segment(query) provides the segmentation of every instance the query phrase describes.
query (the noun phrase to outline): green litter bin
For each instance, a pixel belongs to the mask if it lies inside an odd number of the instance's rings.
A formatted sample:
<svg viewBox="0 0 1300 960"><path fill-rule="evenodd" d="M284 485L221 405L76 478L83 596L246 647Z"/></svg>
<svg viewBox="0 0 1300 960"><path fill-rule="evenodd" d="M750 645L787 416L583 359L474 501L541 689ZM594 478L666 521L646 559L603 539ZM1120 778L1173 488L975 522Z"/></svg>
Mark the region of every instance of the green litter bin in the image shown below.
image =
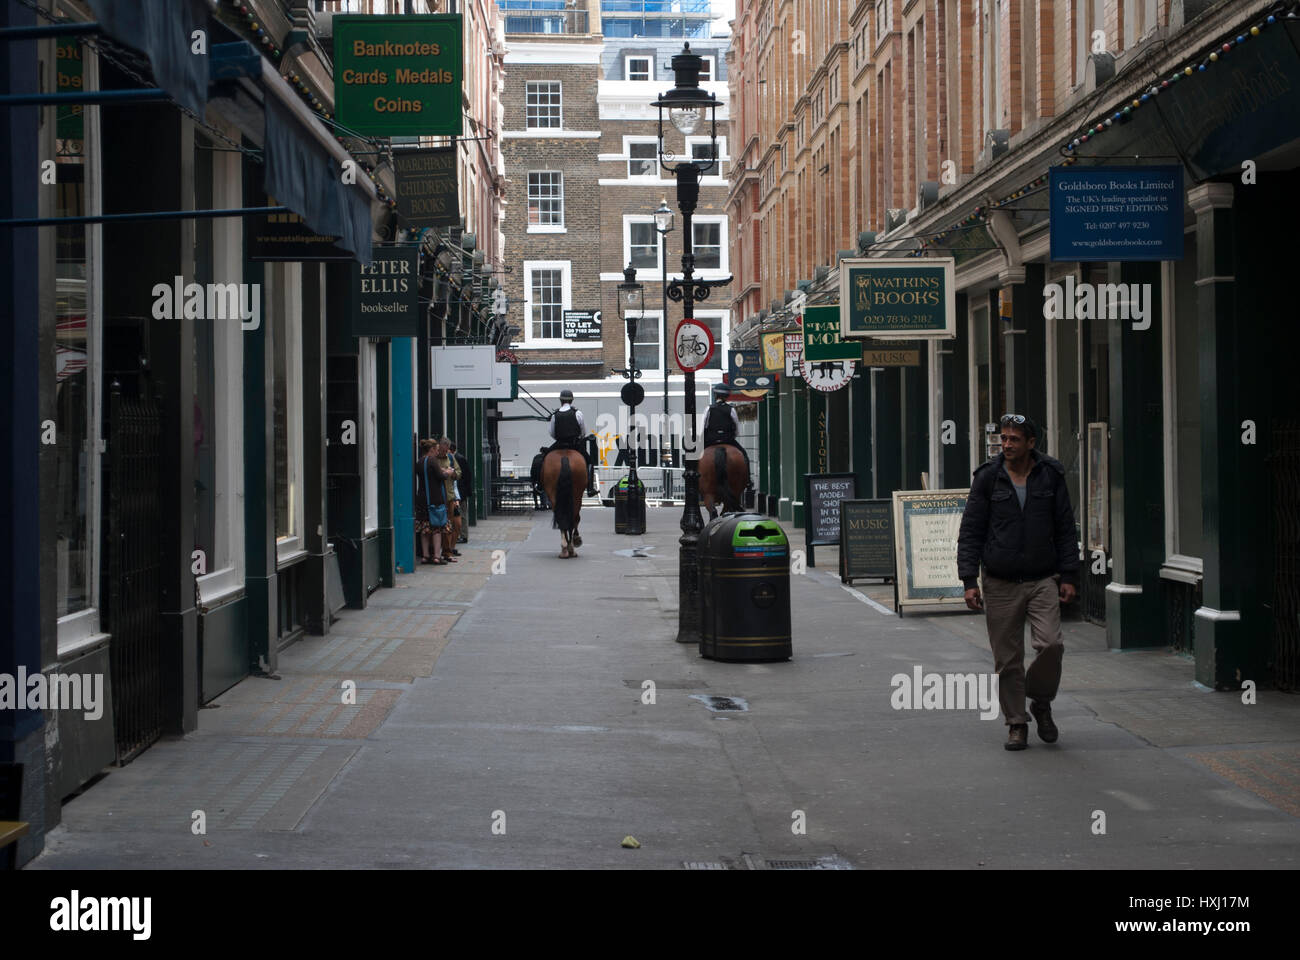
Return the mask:
<svg viewBox="0 0 1300 960"><path fill-rule="evenodd" d="M620 534L640 535L645 533L646 524L645 509L645 484L637 479L634 487L629 484L629 479L625 477L617 484L614 495L615 533Z"/></svg>
<svg viewBox="0 0 1300 960"><path fill-rule="evenodd" d="M699 652L706 658L730 662L783 661L792 657L789 555L789 540L780 525L774 520L755 513L721 515L707 525L698 540L701 614Z"/></svg>

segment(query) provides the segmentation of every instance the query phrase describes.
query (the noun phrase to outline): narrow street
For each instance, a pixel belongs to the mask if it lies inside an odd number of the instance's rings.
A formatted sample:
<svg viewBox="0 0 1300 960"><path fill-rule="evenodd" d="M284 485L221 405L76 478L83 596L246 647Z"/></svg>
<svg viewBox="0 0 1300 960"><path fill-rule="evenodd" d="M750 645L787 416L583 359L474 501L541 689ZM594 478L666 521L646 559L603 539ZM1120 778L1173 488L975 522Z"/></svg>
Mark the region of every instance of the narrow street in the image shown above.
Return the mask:
<svg viewBox="0 0 1300 960"><path fill-rule="evenodd" d="M68 803L32 868L684 868L840 867L845 868L1295 868L1300 855L1300 700L1266 689L1254 704L1195 686L1191 661L1163 650L1111 653L1102 628L1068 622L1063 688L1055 706L1061 742L1048 747L1032 732L1026 753L1005 752L1002 719L980 720L978 711L894 710L890 680L895 674L988 672L992 666L981 618L963 613L900 618L881 610L893 600L889 586L840 586L833 549L819 549L817 567L792 578L795 656L789 663L742 665L704 661L694 647L676 644L678 510L650 509L645 537L614 536L612 510L587 509L579 559L561 562L549 514L489 520L473 528L459 565L421 568L371 597L366 610L345 610L325 637L307 637L281 653L278 679L246 678L200 713L197 733L163 740ZM730 697L748 709L714 712L700 697ZM348 680L356 682L356 704L342 703ZM654 681L654 703L643 703L644 681ZM631 834L640 849L619 846Z"/></svg>

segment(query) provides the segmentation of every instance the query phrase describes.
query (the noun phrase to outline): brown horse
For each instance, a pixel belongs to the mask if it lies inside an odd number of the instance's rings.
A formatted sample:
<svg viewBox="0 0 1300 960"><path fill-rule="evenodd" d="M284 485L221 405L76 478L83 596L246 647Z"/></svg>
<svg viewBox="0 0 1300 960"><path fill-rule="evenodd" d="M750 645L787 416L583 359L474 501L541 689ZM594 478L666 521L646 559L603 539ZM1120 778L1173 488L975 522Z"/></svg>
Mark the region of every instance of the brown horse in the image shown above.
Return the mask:
<svg viewBox="0 0 1300 960"><path fill-rule="evenodd" d="M747 485L748 479L744 455L737 447L720 443L705 447L699 462L699 490L705 507L711 520L718 515L716 504L721 502L724 513L741 510L741 496Z"/></svg>
<svg viewBox="0 0 1300 960"><path fill-rule="evenodd" d="M547 453L542 465L542 485L552 505L553 513L553 526L561 532L562 539L561 558L577 557L576 547L581 546L582 542L578 529L581 505L587 481L587 463L582 454L574 450L560 449Z"/></svg>

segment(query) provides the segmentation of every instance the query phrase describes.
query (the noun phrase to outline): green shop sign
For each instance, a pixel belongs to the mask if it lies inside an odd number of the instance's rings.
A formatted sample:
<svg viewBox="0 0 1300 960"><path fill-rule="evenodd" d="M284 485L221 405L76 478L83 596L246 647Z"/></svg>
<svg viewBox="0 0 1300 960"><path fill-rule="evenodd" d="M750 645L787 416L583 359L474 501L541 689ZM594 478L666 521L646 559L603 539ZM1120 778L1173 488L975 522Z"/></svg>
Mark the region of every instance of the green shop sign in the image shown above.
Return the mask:
<svg viewBox="0 0 1300 960"><path fill-rule="evenodd" d="M462 107L461 94L463 27L460 15L346 15L333 18L335 98L337 123L361 134L382 136L460 135L462 131Z"/></svg>
<svg viewBox="0 0 1300 960"><path fill-rule="evenodd" d="M809 361L854 360L861 359L862 345L856 342L847 342L841 339L841 310L838 304L806 307L803 312L804 356Z"/></svg>
<svg viewBox="0 0 1300 960"><path fill-rule="evenodd" d="M955 336L955 264L952 258L866 258L842 260L840 266L841 334L842 338L951 338Z"/></svg>

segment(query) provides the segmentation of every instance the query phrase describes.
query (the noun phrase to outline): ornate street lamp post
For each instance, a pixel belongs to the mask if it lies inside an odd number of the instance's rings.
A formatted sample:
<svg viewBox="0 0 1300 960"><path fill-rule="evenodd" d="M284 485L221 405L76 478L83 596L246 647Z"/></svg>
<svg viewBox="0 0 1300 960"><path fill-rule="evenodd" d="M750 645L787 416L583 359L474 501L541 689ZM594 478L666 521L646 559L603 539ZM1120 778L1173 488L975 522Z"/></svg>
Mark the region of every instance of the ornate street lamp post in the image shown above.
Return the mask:
<svg viewBox="0 0 1300 960"><path fill-rule="evenodd" d="M717 163L716 112L718 105L717 97L700 89L699 76L703 61L685 42L683 52L672 58L675 88L662 94L654 103L658 110L658 152L661 165L675 174L677 186L677 202L682 214L683 234L682 278L668 285L667 297L683 304L683 321L694 321L694 304L707 298L712 287L728 285L732 278L699 282L694 277L692 218L698 202L700 176ZM684 398L690 441L683 443L686 453L684 513L682 517L679 559L679 630L677 642L699 643L698 536L703 526L700 512L698 482L699 442L695 420L695 379L693 369L685 372ZM707 113L710 147L708 156L697 161L690 156L689 149L681 159L664 149L664 114L666 110L673 127L684 137L694 135Z"/></svg>
<svg viewBox="0 0 1300 960"><path fill-rule="evenodd" d="M619 286L619 313L628 329L628 369L623 373L632 389L624 388L623 397L628 406L628 502L637 488L637 455L630 442L637 416L637 394L644 391L638 389L637 378L642 374L637 368L637 322L645 306L645 286L637 283L637 268L630 264L623 272L623 281Z"/></svg>
<svg viewBox="0 0 1300 960"><path fill-rule="evenodd" d="M661 465L666 471L671 465L671 453L669 424L669 373L667 291L667 234L672 232L674 216L664 197L654 213L655 229L660 238L661 260L662 327L663 347L662 353L663 391L661 438Z"/></svg>

